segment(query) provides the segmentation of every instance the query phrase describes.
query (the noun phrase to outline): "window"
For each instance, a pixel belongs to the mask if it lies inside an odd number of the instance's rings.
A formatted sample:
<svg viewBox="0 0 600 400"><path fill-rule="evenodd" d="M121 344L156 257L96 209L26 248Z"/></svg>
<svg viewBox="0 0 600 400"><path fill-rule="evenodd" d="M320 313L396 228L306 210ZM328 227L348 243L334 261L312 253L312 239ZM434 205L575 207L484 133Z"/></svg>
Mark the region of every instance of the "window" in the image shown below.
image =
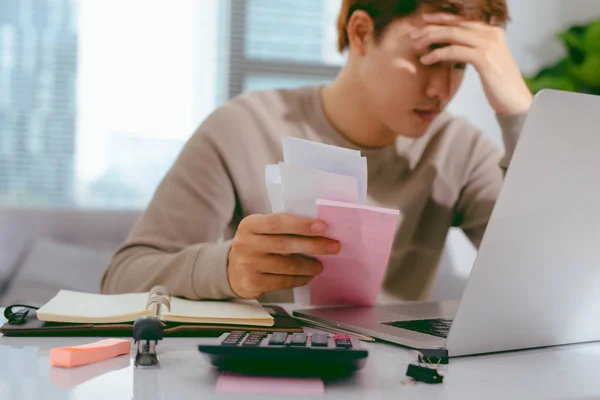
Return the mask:
<svg viewBox="0 0 600 400"><path fill-rule="evenodd" d="M229 73L228 96L234 97L244 91L318 84L330 81L336 77L343 59L336 51L336 33L335 24L341 0L279 0L275 2L271 0L231 0L230 14Z"/></svg>
<svg viewBox="0 0 600 400"><path fill-rule="evenodd" d="M1 0L0 5L0 205L91 208L144 208L187 140L204 118L224 101L245 91L318 84L330 81L337 73L343 59L335 50L335 19L341 0L101 0Z"/></svg>

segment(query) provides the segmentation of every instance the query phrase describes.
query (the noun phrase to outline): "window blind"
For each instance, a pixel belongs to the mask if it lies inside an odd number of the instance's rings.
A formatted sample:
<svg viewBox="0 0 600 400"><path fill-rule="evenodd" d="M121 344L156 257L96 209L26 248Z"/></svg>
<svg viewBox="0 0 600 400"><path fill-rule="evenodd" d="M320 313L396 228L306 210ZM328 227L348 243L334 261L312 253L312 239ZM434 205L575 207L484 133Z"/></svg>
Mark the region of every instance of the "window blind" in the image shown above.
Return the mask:
<svg viewBox="0 0 600 400"><path fill-rule="evenodd" d="M301 1L289 0L231 0L230 17L229 92L230 99L245 91L319 84L331 81L337 74L343 59L336 54L336 37L330 33L335 32L335 24L341 0L305 0Z"/></svg>
<svg viewBox="0 0 600 400"><path fill-rule="evenodd" d="M0 5L0 206L137 209L144 208L187 140L204 118L224 101L245 91L318 84L330 81L337 75L342 59L335 52L335 16L341 0L101 0L1 0Z"/></svg>
<svg viewBox="0 0 600 400"><path fill-rule="evenodd" d="M70 0L41 1L3 0L0 5L0 203L29 204L44 206L72 205L76 127L76 81L78 77L77 61L78 41L76 27L77 16L74 2Z"/></svg>

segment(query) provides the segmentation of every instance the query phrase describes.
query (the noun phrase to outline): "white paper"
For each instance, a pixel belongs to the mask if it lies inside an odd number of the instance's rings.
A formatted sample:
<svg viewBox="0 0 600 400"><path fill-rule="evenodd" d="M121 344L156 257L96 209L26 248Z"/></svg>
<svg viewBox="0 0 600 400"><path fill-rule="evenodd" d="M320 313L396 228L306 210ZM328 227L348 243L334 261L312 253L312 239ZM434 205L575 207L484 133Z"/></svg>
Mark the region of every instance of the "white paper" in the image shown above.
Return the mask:
<svg viewBox="0 0 600 400"><path fill-rule="evenodd" d="M367 161L365 157L362 157L360 151L310 141L286 136L283 140L283 147L284 161L286 165L295 165L309 168L313 168L340 175L351 176L357 180L358 193L356 202L360 204L366 204L367 188Z"/></svg>
<svg viewBox="0 0 600 400"><path fill-rule="evenodd" d="M300 216L311 218L317 218L317 207L316 203L317 199L322 199L354 203L358 203L358 183L355 177L336 174L324 171L318 169L280 163L281 182L283 206L285 212Z"/></svg>
<svg viewBox="0 0 600 400"><path fill-rule="evenodd" d="M285 136L282 141L284 162L289 163L293 163L296 157L304 158L307 155L309 155L313 152L327 152L325 153L335 152L345 154L352 156L360 157L361 155L360 151L313 141L298 138L290 136Z"/></svg>
<svg viewBox="0 0 600 400"><path fill-rule="evenodd" d="M267 165L265 169L265 182L269 199L270 201L272 213L280 213L284 211L283 208L282 192L281 177L280 169L278 164L274 164L270 165Z"/></svg>

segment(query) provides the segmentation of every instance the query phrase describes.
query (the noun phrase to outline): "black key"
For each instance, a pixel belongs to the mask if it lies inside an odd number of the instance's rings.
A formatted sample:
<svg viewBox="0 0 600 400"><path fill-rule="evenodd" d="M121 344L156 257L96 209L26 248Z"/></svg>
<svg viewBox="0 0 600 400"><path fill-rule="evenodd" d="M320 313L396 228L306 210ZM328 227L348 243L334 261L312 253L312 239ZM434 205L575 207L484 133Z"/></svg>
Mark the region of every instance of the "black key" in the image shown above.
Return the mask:
<svg viewBox="0 0 600 400"><path fill-rule="evenodd" d="M334 342L336 346L336 347L345 348L351 348L352 346L352 344L350 340L348 339L335 339Z"/></svg>
<svg viewBox="0 0 600 400"><path fill-rule="evenodd" d="M307 337L305 333L293 333L291 338L290 345L303 346L305 346L307 339Z"/></svg>
<svg viewBox="0 0 600 400"><path fill-rule="evenodd" d="M434 336L446 338L453 320L441 319L425 319L423 320L415 320L403 321L387 322L383 324L394 326L400 328L427 334Z"/></svg>

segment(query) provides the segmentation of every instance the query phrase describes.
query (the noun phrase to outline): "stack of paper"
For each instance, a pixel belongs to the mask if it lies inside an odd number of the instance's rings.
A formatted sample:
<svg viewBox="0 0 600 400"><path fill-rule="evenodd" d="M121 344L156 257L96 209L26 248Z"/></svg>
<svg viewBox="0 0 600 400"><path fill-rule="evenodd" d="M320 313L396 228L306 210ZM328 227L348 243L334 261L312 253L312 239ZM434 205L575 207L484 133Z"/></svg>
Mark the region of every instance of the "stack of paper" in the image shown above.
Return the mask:
<svg viewBox="0 0 600 400"><path fill-rule="evenodd" d="M400 211L367 206L367 160L357 151L291 137L283 139L284 162L266 167L265 180L273 213L283 212L323 220L327 225L326 236L341 242L341 252L334 256L314 256L323 263L324 272L313 279L309 287L309 303L313 305L373 305L377 297L389 257ZM295 291L295 297L302 296L301 291Z"/></svg>

